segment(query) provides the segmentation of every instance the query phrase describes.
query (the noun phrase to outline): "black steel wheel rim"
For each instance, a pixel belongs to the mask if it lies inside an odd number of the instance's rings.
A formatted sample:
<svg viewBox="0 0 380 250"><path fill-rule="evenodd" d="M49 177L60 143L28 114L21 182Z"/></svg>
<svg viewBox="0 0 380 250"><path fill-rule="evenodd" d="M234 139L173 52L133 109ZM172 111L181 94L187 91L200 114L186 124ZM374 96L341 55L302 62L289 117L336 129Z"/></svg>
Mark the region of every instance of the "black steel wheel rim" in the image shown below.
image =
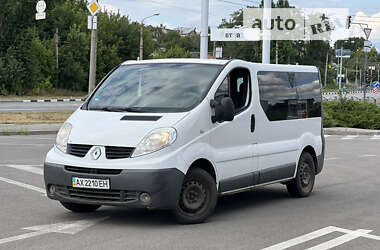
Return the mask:
<svg viewBox="0 0 380 250"><path fill-rule="evenodd" d="M304 187L308 187L312 181L312 176L310 167L308 163L304 162L303 161L300 165L300 177L301 185Z"/></svg>
<svg viewBox="0 0 380 250"><path fill-rule="evenodd" d="M181 194L180 205L181 209L185 212L193 214L202 211L206 204L207 198L207 193L206 189L203 184L196 180L192 180L187 182L183 185Z"/></svg>

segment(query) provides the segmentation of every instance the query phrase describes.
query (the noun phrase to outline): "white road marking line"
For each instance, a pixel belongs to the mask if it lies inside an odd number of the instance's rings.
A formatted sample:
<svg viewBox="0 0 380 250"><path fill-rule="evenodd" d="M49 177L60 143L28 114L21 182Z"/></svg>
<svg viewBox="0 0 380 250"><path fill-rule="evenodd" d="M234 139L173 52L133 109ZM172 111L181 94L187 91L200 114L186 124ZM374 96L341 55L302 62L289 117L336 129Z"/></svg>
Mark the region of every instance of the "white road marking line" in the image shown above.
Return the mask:
<svg viewBox="0 0 380 250"><path fill-rule="evenodd" d="M27 184L12 180L2 177L0 177L0 181L2 181L11 184L21 187L38 192L43 193L41 194L46 194L46 193L45 189L44 189Z"/></svg>
<svg viewBox="0 0 380 250"><path fill-rule="evenodd" d="M32 173L34 174L43 175L43 170L42 168L30 165L3 165L6 167L20 170Z"/></svg>
<svg viewBox="0 0 380 250"><path fill-rule="evenodd" d="M21 235L9 237L8 238L0 239L0 245L16 241L30 238L46 234L53 233L59 233L73 235L78 233L108 218L109 217L104 217L104 218L88 220L83 220L71 222L66 222L47 225L36 226L32 227L22 228L25 230L35 231L34 232L26 233Z"/></svg>
<svg viewBox="0 0 380 250"><path fill-rule="evenodd" d="M342 140L351 140L356 138L360 136L356 135L348 135L344 137L343 136Z"/></svg>
<svg viewBox="0 0 380 250"><path fill-rule="evenodd" d="M374 155L368 154L366 155L360 155L359 158L373 157L376 157L378 155Z"/></svg>
<svg viewBox="0 0 380 250"><path fill-rule="evenodd" d="M330 135L324 135L325 138L332 136Z"/></svg>
<svg viewBox="0 0 380 250"><path fill-rule="evenodd" d="M289 248L303 243L320 237L325 235L329 234L334 231L335 227L327 227L322 229L321 229L308 234L303 235L293 239L277 244L273 246L262 249L263 250L281 250Z"/></svg>
<svg viewBox="0 0 380 250"><path fill-rule="evenodd" d="M380 140L380 135L374 135L374 136L369 139L373 140Z"/></svg>
<svg viewBox="0 0 380 250"><path fill-rule="evenodd" d="M339 237L323 243L319 245L306 249L309 250L327 250L336 247L353 240L357 238L362 237L363 234L367 234L373 231L374 230L368 230L358 229L360 230L353 231L349 233Z"/></svg>
<svg viewBox="0 0 380 250"><path fill-rule="evenodd" d="M330 158L325 158L325 160L334 160L341 159L336 157L332 157Z"/></svg>
<svg viewBox="0 0 380 250"><path fill-rule="evenodd" d="M35 231L37 232L32 232L16 236L6 238L2 239L0 239L0 246L1 244L5 244L7 243L16 241L21 240L38 236L46 234L46 232L42 231Z"/></svg>
<svg viewBox="0 0 380 250"><path fill-rule="evenodd" d="M329 226L301 236L292 239L269 247L262 249L263 250L282 250L293 247L300 244L307 242L334 232L340 232L346 234L336 238L313 247L306 249L309 250L327 250L338 246L353 240L357 238L362 237L366 238L380 241L380 236L373 235L369 234L372 230L359 229L355 231L350 230L336 227L332 226Z"/></svg>

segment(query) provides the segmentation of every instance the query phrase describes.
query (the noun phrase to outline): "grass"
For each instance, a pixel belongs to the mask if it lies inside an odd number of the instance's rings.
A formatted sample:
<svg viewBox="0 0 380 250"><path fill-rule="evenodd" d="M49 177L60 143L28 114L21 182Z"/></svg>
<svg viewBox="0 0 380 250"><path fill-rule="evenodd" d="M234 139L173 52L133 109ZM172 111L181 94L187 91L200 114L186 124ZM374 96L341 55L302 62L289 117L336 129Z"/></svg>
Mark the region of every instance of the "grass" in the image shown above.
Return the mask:
<svg viewBox="0 0 380 250"><path fill-rule="evenodd" d="M24 129L21 129L17 131L4 131L0 132L0 135L6 136L19 135L28 135L32 134L28 131Z"/></svg>
<svg viewBox="0 0 380 250"><path fill-rule="evenodd" d="M61 123L65 121L72 113L72 111L64 111L60 112L30 112L0 113L0 124L37 124L46 123L44 124L51 123Z"/></svg>

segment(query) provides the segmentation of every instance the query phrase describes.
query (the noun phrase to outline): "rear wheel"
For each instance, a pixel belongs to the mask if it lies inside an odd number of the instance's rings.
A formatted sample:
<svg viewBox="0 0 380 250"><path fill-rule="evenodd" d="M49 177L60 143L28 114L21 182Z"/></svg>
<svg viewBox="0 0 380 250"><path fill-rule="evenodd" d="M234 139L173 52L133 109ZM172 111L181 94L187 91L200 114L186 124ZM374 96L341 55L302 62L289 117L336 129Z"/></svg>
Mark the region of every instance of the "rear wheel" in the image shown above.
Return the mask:
<svg viewBox="0 0 380 250"><path fill-rule="evenodd" d="M95 205L83 204L73 203L65 202L61 202L62 206L69 210L73 212L80 213L87 213L96 211L96 210L102 206L99 205Z"/></svg>
<svg viewBox="0 0 380 250"><path fill-rule="evenodd" d="M185 224L189 224L200 223L206 220L213 212L216 206L217 200L217 191L215 181L211 175L205 171L201 169L197 169L190 170L184 179L180 196L176 209L173 211L176 218L179 223Z"/></svg>
<svg viewBox="0 0 380 250"><path fill-rule="evenodd" d="M306 197L310 195L313 189L315 181L315 164L312 156L308 152L304 152L301 156L298 165L297 173L296 178L291 181L287 184L287 188L290 195L296 197Z"/></svg>

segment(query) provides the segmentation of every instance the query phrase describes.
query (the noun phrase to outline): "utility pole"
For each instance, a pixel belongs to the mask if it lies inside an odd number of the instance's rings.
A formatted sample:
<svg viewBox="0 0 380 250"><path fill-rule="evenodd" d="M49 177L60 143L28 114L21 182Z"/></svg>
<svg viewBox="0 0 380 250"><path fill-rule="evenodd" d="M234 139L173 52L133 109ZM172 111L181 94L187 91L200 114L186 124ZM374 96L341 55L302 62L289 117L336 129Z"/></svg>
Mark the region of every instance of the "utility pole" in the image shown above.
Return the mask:
<svg viewBox="0 0 380 250"><path fill-rule="evenodd" d="M159 16L160 14L161 13L156 13L152 15L147 17L143 18L141 22L140 33L140 38L139 55L139 60L143 60L143 48L144 48L143 44L144 28L144 21L149 18L156 16Z"/></svg>
<svg viewBox="0 0 380 250"><path fill-rule="evenodd" d="M263 19L263 34L262 53L262 63L265 64L270 64L270 51L271 33L271 29L270 31L271 25L271 0L264 0Z"/></svg>
<svg viewBox="0 0 380 250"><path fill-rule="evenodd" d="M59 31L58 27L56 27L55 42L55 48L56 64L56 86L55 86L57 89L59 82Z"/></svg>
<svg viewBox="0 0 380 250"><path fill-rule="evenodd" d="M365 52L364 65L364 79L363 83L364 81L363 88L364 88L363 91L363 98L364 100L362 101L366 101L366 92L367 88L366 73L368 65L368 54L369 53Z"/></svg>
<svg viewBox="0 0 380 250"><path fill-rule="evenodd" d="M55 47L56 63L56 68L58 71L59 67L59 30L57 26L56 30L55 39L56 37L55 41L56 39L55 43Z"/></svg>
<svg viewBox="0 0 380 250"><path fill-rule="evenodd" d="M371 33L372 29L368 28L368 24L364 23L350 23L353 24L360 25L361 28L365 34L366 38L366 40L364 43L364 50L365 54L364 63L364 80L362 85L363 89L363 101L366 101L366 92L367 88L366 73L368 65L368 49L366 45L368 45L368 47L370 47L369 37ZM364 25L367 28L363 28ZM361 76L360 79L362 79Z"/></svg>
<svg viewBox="0 0 380 250"><path fill-rule="evenodd" d="M339 91L341 91L342 79L342 72L343 56L343 45L342 43L340 54L340 59L339 74L339 82L338 80L339 86Z"/></svg>
<svg viewBox="0 0 380 250"><path fill-rule="evenodd" d="M97 29L92 29L91 32L91 42L90 61L89 81L89 87L88 92L90 93L95 89L96 79L96 73L97 53ZM92 17L95 18L96 18L96 16Z"/></svg>
<svg viewBox="0 0 380 250"><path fill-rule="evenodd" d="M356 53L356 58L355 73L355 87L358 87L358 80L357 76L358 70L358 53Z"/></svg>
<svg viewBox="0 0 380 250"><path fill-rule="evenodd" d="M340 62L340 57L341 56L337 55L337 61L338 59L337 64L337 73L336 84L338 84L339 80L339 76Z"/></svg>
<svg viewBox="0 0 380 250"><path fill-rule="evenodd" d="M201 24L200 51L200 58L203 59L208 59L208 28L209 8L209 0L202 0L201 15Z"/></svg>
<svg viewBox="0 0 380 250"><path fill-rule="evenodd" d="M140 30L140 40L139 55L139 60L143 60L143 33L144 27L143 29L144 25L142 20Z"/></svg>
<svg viewBox="0 0 380 250"><path fill-rule="evenodd" d="M328 68L329 54L329 50L327 50L326 58L325 73L325 82L324 80L325 85L324 85L326 88L327 84L327 80Z"/></svg>

